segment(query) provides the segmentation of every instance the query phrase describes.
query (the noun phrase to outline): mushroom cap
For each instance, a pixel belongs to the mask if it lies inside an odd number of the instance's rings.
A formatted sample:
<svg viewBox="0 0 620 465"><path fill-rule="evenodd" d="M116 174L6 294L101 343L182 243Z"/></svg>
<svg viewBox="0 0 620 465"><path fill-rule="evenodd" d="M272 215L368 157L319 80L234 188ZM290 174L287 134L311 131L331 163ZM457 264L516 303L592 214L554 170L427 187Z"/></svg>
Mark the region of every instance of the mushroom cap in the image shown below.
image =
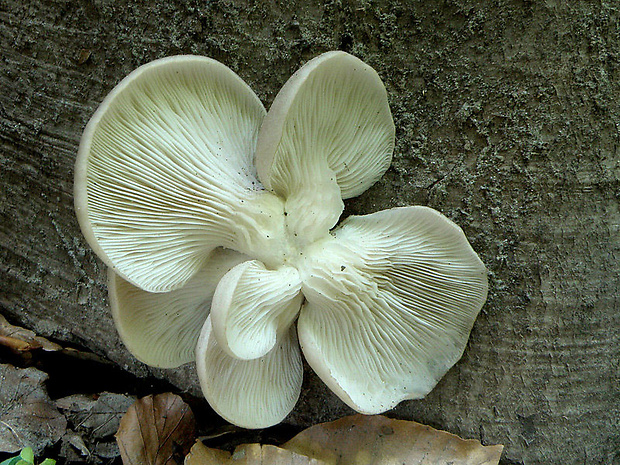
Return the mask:
<svg viewBox="0 0 620 465"><path fill-rule="evenodd" d="M268 270L260 261L250 260L236 266L224 275L217 286L212 302L211 320L215 337L220 347L229 355L235 358L248 360L265 356L275 345L277 340L287 333L297 317L303 300L301 292L301 281L297 269L290 266L283 266L275 270Z"/></svg>
<svg viewBox="0 0 620 465"><path fill-rule="evenodd" d="M139 360L151 366L163 368L172 368L195 360L195 349L201 329L209 314L216 287L226 273L235 266L249 258L230 250L216 249L211 255L206 263L182 288L162 293L151 293L138 288L125 280L108 268L108 288L110 304L115 324L121 339L131 353Z"/></svg>
<svg viewBox="0 0 620 465"><path fill-rule="evenodd" d="M324 382L346 403L360 413L373 414L389 410L403 400L424 397L461 357L475 319L485 301L487 293L486 269L458 226L436 211L425 207L402 207L378 212L370 215L349 217L334 233L334 240L317 243L301 271L305 301L298 322L299 341L307 361Z"/></svg>
<svg viewBox="0 0 620 465"><path fill-rule="evenodd" d="M137 69L120 82L104 100L88 124L82 137L75 167L75 205L79 223L87 241L102 260L124 279L147 291L162 292L182 287L204 264L212 250L220 246L245 251L250 247L246 243L255 228L261 230L270 226L258 224L256 209L282 211L282 202L273 196L266 200L253 165L253 156L259 128L265 113L261 102L246 84L228 68L215 60L194 56L176 56L154 61Z"/></svg>
<svg viewBox="0 0 620 465"><path fill-rule="evenodd" d="M215 411L229 422L245 428L262 428L275 425L283 420L295 406L300 394L303 375L301 356L295 328L291 327L279 340L272 350L262 357L249 360L241 360L231 357L224 352L213 335L211 321L209 316L202 330L196 350L197 369L203 394Z"/></svg>
<svg viewBox="0 0 620 465"><path fill-rule="evenodd" d="M317 183L310 170L326 167L334 173L343 199L359 195L378 180L390 166L394 143L395 128L389 107L385 87L374 69L353 55L338 50L323 54L307 62L288 80L276 97L262 125L256 150L256 163L259 179L269 189L286 195L301 185Z"/></svg>
<svg viewBox="0 0 620 465"><path fill-rule="evenodd" d="M376 72L369 66L354 56L337 51L322 54L302 66L286 83L276 97L264 120L259 134L255 157L258 176L264 186L286 201L287 227L295 236L305 238L300 242L309 243L322 237L327 231L335 226L344 208L342 200L361 194L378 180L391 164L395 130L384 86Z"/></svg>

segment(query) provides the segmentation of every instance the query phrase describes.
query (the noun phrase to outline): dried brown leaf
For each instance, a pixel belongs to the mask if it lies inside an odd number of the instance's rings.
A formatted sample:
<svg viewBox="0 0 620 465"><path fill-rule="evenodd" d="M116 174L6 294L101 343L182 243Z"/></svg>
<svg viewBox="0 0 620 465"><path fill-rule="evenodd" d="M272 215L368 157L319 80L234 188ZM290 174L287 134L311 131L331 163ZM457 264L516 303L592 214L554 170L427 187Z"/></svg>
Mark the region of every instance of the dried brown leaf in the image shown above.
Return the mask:
<svg viewBox="0 0 620 465"><path fill-rule="evenodd" d="M14 453L26 447L32 447L36 455L41 453L45 447L55 444L66 431L66 419L55 407L44 389L43 384L48 377L45 373L34 368L20 369L4 364L0 364L0 452Z"/></svg>
<svg viewBox="0 0 620 465"><path fill-rule="evenodd" d="M127 411L135 401L135 397L127 395L107 392L104 392L95 396L80 394L76 394L56 400L55 403L58 408L62 410L72 427L77 431L86 433L88 437L99 440L115 434L119 427L121 418Z"/></svg>
<svg viewBox="0 0 620 465"><path fill-rule="evenodd" d="M135 397L114 393L104 392L97 395L76 394L56 400L55 404L65 415L71 428L63 438L59 455L67 460L67 462L78 461L87 456L91 462L97 457L101 459L114 458L121 455L114 436L119 426L121 418L135 401Z"/></svg>
<svg viewBox="0 0 620 465"><path fill-rule="evenodd" d="M15 352L22 352L26 351L30 349L30 344L19 339L13 337L0 335L0 345L4 346Z"/></svg>
<svg viewBox="0 0 620 465"><path fill-rule="evenodd" d="M408 465L498 465L503 446L482 446L477 440L464 440L455 435L414 422L390 419L383 416L354 415L329 423L317 425L303 431L281 447L295 452L322 460L331 465L352 465L356 464L375 465L401 464Z"/></svg>
<svg viewBox="0 0 620 465"><path fill-rule="evenodd" d="M37 335L32 331L18 326L12 325L8 322L4 316L0 315L0 345L3 345L14 351L21 352L37 349L42 349L46 351L57 351L62 349L61 346Z"/></svg>
<svg viewBox="0 0 620 465"><path fill-rule="evenodd" d="M217 449L215 449L206 447L201 441L197 441L191 449L189 453L185 458L184 465L209 465L213 464L222 465L227 465L231 459L231 453Z"/></svg>
<svg viewBox="0 0 620 465"><path fill-rule="evenodd" d="M326 465L323 461L318 460L284 449L272 445L246 444L238 446L233 453L225 452L220 450L208 448L198 441L192 448L185 460L185 465Z"/></svg>
<svg viewBox="0 0 620 465"><path fill-rule="evenodd" d="M185 456L194 442L195 434L195 420L190 408L180 397L170 393L151 395L138 400L131 406L121 420L116 437L124 465L172 465L176 464L175 456Z"/></svg>

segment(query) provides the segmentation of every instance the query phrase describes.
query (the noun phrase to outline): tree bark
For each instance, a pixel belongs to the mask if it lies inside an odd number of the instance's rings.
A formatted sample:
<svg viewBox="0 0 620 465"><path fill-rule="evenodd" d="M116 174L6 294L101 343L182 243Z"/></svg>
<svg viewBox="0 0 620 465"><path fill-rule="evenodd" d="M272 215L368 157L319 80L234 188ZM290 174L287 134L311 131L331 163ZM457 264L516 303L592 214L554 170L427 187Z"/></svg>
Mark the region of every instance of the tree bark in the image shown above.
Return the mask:
<svg viewBox="0 0 620 465"><path fill-rule="evenodd" d="M82 129L107 92L130 71L155 58L184 53L207 55L225 63L247 81L268 107L281 85L303 62L329 49L343 49L374 66L386 84L398 132L393 166L379 183L346 206L350 215L403 205L429 205L459 223L490 271L490 296L476 323L465 355L425 400L402 403L392 414L425 422L463 436L506 445L503 463L620 463L620 184L619 129L620 61L619 11L615 2L470 1L464 0L414 2L345 0L336 2L219 0L211 2L173 0L169 2L30 0L0 0L0 166L3 174L0 201L0 312L13 321L60 341L81 344L141 376L154 372L183 388L198 392L191 367L169 372L152 370L136 361L119 342L107 305L105 269L82 238L73 210L72 191L73 166ZM288 421L306 426L349 412L308 369L301 401Z"/></svg>

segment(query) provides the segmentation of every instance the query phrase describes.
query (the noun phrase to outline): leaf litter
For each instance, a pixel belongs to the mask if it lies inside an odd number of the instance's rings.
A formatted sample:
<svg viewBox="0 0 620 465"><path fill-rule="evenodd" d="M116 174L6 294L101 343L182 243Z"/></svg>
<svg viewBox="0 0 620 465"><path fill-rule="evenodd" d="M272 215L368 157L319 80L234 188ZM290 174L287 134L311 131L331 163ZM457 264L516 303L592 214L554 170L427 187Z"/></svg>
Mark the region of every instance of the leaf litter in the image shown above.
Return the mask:
<svg viewBox="0 0 620 465"><path fill-rule="evenodd" d="M45 448L54 444L63 436L66 430L67 421L50 399L43 385L49 375L35 368L20 369L6 364L0 364L0 452L14 453L30 446L36 454L40 454Z"/></svg>
<svg viewBox="0 0 620 465"><path fill-rule="evenodd" d="M155 395L150 395L136 401L128 410L121 420L116 437L124 465L173 465L177 463L176 457L182 458L187 454L195 439L195 420L192 412L188 405L177 395L170 393Z"/></svg>
<svg viewBox="0 0 620 465"><path fill-rule="evenodd" d="M404 465L497 465L503 449L502 445L484 446L477 440L465 440L453 434L411 421L391 419L380 415L371 416L353 415L328 423L321 424L308 428L283 445L283 448L323 460L328 464L348 465L359 464L385 465L398 463Z"/></svg>
<svg viewBox="0 0 620 465"><path fill-rule="evenodd" d="M0 314L0 344L16 352L24 352L37 349L41 349L45 351L57 351L62 349L61 346L42 337L37 335L32 331L9 323L4 316Z"/></svg>
<svg viewBox="0 0 620 465"><path fill-rule="evenodd" d="M37 454L61 441L60 456L68 462L100 463L121 456L124 465L171 465L183 463L187 465L374 465L498 465L503 446L484 446L477 440L464 440L455 435L413 422L377 416L353 415L333 422L316 425L303 431L282 446L251 444L240 445L232 453L207 447L199 440L194 444L196 425L191 409L181 398L171 393L147 396L136 401L134 396L105 392L94 395L74 394L51 402L43 384L49 375L34 368L23 369L0 364L0 452L14 453L31 446ZM26 329L11 325L0 314L0 345L22 354L36 349L67 352L62 347Z"/></svg>
<svg viewBox="0 0 620 465"><path fill-rule="evenodd" d="M477 440L465 440L455 435L411 421L397 420L378 415L373 416L353 415L328 423L321 424L308 428L280 447L255 444L241 445L232 453L206 447L198 440L185 460L185 465L367 465L497 465L503 449L502 445L484 446Z"/></svg>
<svg viewBox="0 0 620 465"><path fill-rule="evenodd" d="M114 436L120 424L120 420L130 406L135 402L134 396L106 392L96 395L89 395L77 394L58 399L55 404L67 417L71 429L63 436L60 456L70 461L76 461L87 458L92 462L98 462L100 458L111 458L118 457L120 453Z"/></svg>

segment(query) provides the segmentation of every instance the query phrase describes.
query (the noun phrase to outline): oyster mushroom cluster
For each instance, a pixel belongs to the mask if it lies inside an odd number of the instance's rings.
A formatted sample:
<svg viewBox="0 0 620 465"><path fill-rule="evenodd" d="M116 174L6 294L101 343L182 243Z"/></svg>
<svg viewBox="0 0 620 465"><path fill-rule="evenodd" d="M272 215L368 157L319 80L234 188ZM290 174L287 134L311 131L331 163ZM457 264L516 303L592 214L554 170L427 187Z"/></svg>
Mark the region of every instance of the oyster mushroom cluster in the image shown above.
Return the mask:
<svg viewBox="0 0 620 465"><path fill-rule="evenodd" d="M221 416L242 427L259 428L279 423L295 406L302 384L302 355L328 387L353 409L366 414L385 412L403 400L424 397L462 354L475 319L487 296L486 270L459 227L433 209L417 206L391 209L339 221L346 199L359 195L379 179L390 165L394 144L394 126L384 86L374 69L345 52L328 52L308 62L287 81L268 113L252 90L224 64L200 56L177 56L158 60L138 68L113 89L87 125L79 149L75 173L75 203L79 222L88 243L109 268L109 292L114 319L122 340L137 359L155 367L174 367L195 360L204 397Z"/></svg>

